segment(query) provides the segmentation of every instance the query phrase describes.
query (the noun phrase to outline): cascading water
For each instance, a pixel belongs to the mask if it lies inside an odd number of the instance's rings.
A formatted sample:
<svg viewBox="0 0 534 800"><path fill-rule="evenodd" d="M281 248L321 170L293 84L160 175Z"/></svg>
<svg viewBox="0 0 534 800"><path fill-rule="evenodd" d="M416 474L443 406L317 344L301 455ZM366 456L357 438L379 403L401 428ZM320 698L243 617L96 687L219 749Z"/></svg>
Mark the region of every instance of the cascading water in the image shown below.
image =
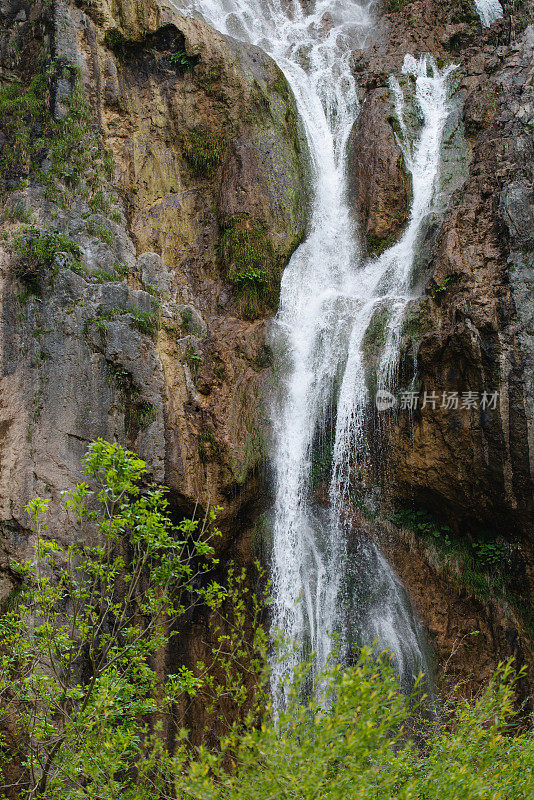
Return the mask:
<svg viewBox="0 0 534 800"><path fill-rule="evenodd" d="M314 651L316 669L324 668L332 651L334 633L346 658L352 641L376 640L394 653L399 673L408 679L425 667L421 637L403 590L386 560L374 545L362 542L352 557L346 552L350 522L347 512L351 473L356 461L365 461L364 428L369 399L362 353L363 337L377 308L385 307L389 316L387 341L379 371L379 384L386 387L394 374L403 310L410 297L410 280L417 237L434 195L441 137L448 110L446 83L449 70L441 73L430 59L406 57L404 72L415 80L415 105L422 120L411 144L404 116L404 96L398 81L390 81L402 133L405 159L413 181L413 200L409 224L400 240L379 258L362 262L346 196L345 155L347 141L358 110L356 87L350 68L350 50L363 45L372 25L368 7L349 0L318 0L310 5L293 0L187 0L186 11L198 14L220 31L262 47L276 60L292 87L307 136L315 178L313 209L307 238L295 252L283 275L279 308L272 338L282 356L285 371L273 410L275 491L272 567L273 593L273 630L280 630L294 645L289 656L273 665L272 687L275 701L282 703L294 667ZM328 509L316 507L312 499L312 452L317 437L332 418L336 418Z"/></svg>
<svg viewBox="0 0 534 800"><path fill-rule="evenodd" d="M488 27L495 21L503 17L503 9L499 0L475 0L475 5L480 18L481 22L484 27Z"/></svg>

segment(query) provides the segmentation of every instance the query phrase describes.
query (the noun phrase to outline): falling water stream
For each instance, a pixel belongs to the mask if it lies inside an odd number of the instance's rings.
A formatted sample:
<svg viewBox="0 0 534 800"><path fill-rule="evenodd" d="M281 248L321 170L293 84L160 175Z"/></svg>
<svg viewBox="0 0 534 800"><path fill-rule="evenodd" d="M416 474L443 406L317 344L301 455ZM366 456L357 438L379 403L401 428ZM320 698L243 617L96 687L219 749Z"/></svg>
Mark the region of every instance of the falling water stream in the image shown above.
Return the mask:
<svg viewBox="0 0 534 800"><path fill-rule="evenodd" d="M272 334L276 352L282 353L280 389L272 406L274 486L272 575L273 587L272 625L294 643L289 657L273 664L272 687L276 702L284 703L285 685L295 666L314 652L316 669L324 668L333 649L333 633L342 658L349 659L351 644L376 641L393 653L400 676L408 681L426 666L421 634L402 588L391 567L373 543L358 536L348 510L352 471L369 457L364 433L370 400L362 349L364 335L378 308L387 313L386 342L378 369L378 387L388 388L395 374L403 312L412 295L411 281L416 243L424 220L431 211L437 183L441 139L449 108L447 84L451 67L441 72L430 58L405 57L403 84L411 85L411 122L407 122L407 88L393 77L389 84L398 121L405 162L412 176L413 196L409 220L401 239L379 257L363 260L347 198L346 175L346 144L359 110L355 83L350 67L351 50L364 46L373 28L369 7L350 0L318 0L308 3L297 0L186 0L186 11L200 16L222 32L262 47L277 62L291 85L308 141L314 176L313 204L307 237L293 255L283 275L279 309ZM328 494L329 502L319 507L313 500L312 458L318 435L330 424L334 430ZM360 544L349 553L347 542L356 538Z"/></svg>
<svg viewBox="0 0 534 800"><path fill-rule="evenodd" d="M481 22L484 27L488 27L498 19L503 18L503 9L499 0L475 0L475 5L480 18Z"/></svg>

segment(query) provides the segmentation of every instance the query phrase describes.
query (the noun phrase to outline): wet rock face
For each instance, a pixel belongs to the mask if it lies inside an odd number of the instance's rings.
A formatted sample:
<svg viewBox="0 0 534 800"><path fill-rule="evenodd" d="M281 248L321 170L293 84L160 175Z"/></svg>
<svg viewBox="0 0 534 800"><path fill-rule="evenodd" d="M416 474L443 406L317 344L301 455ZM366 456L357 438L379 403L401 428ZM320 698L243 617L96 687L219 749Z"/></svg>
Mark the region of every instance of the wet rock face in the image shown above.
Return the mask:
<svg viewBox="0 0 534 800"><path fill-rule="evenodd" d="M532 452L532 416L529 408L531 356L531 310L525 299L529 283L533 233L530 200L532 177L528 177L531 143L524 125L512 113L522 80L527 80L532 65L528 31L513 47L502 53L501 67L488 77L481 68L495 56L471 52L464 62L460 88L467 98L486 96L486 111L477 117L485 121L475 126L471 104L464 106L464 122L472 159L461 189L453 194L432 254L430 280L427 291L436 327L421 340L418 361L423 391L449 391L500 392L497 409L476 408L470 411L421 413L415 418L412 442L407 427L400 422L399 450L396 462L400 493L413 494L436 511L446 506L458 529L478 522L511 537L519 535L531 541L532 509L532 480L528 454Z"/></svg>
<svg viewBox="0 0 534 800"><path fill-rule="evenodd" d="M379 253L394 242L402 230L408 215L411 190L410 177L406 170L402 151L395 136L396 121L388 89L376 89L368 95L350 136L348 146L349 192L368 252L372 254Z"/></svg>
<svg viewBox="0 0 534 800"><path fill-rule="evenodd" d="M239 534L250 522L243 509L255 499L261 480L266 434L264 403L268 393L271 358L264 340L268 319L276 306L281 271L305 230L308 194L306 145L297 119L293 96L279 68L261 51L224 37L199 20L185 19L165 3L35 3L24 20L16 1L3 7L0 59L0 102L9 102L5 87L15 78L21 81L19 105L34 104L20 123L32 143L39 136L40 147L18 148L13 118L7 113L1 122L0 153L6 212L0 249L3 352L0 495L3 544L1 594L4 599L11 589L9 559L25 555L31 543L24 506L35 494L51 499L50 516L65 542L79 534L61 512L60 492L81 478L80 460L93 437L116 439L137 451L147 462L152 478L169 485L176 515L221 503L222 548L239 548ZM41 71L54 57L52 70Z"/></svg>
<svg viewBox="0 0 534 800"><path fill-rule="evenodd" d="M425 297L410 310L400 371L400 388L414 388L438 398L435 410L430 404L411 415L401 410L387 435L388 495L397 508L428 511L449 528L453 543L508 542L514 555L505 567L509 597L491 591L481 599L463 577L437 568L429 549L415 539L409 546L393 534L382 544L404 582L438 652L441 670L455 646L472 629L481 631L480 637L455 653L453 670L475 685L483 682L500 657L514 654L529 665L530 681L534 676L528 600L519 601L520 614L510 600L511 595L527 598L532 592L533 560L533 346L532 287L533 273L532 74L534 34L522 12L505 9L511 16L484 31L465 3L431 4L418 0L386 16L370 49L354 53L354 73L364 101L360 127L379 92L386 92L388 74L399 74L405 53L432 52L440 64L455 63L455 109L445 129L439 190L435 210L419 245L415 278ZM361 207L363 224L380 213L391 177L387 169L374 178L379 184L369 202L372 210ZM441 408L442 393L476 392L476 408ZM496 407L480 407L484 391L499 394ZM365 138L365 147L372 153L382 146ZM366 123L370 138L378 122ZM364 170L352 160L353 170Z"/></svg>

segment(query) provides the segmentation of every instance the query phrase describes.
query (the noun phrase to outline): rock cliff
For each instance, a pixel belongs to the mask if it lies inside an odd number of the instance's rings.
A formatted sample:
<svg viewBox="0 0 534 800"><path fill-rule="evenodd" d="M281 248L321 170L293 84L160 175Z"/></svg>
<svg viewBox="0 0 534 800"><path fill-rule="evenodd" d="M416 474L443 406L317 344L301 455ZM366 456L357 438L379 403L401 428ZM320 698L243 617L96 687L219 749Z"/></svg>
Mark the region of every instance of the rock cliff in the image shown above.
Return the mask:
<svg viewBox="0 0 534 800"><path fill-rule="evenodd" d="M290 88L280 70L261 50L224 37L199 20L186 19L165 3L6 3L2 8L0 88L2 188L5 200L0 248L2 313L2 394L0 502L3 539L2 598L10 593L9 557L23 553L29 543L25 502L36 493L51 499L51 517L66 540L73 535L70 522L61 518L59 493L81 477L80 459L91 439L100 436L128 444L147 460L153 479L168 484L176 514L221 504L220 524L237 530L239 513L255 498L264 461L265 415L263 404L269 385L270 354L265 342L266 321L276 308L281 271L305 230L307 210L307 153Z"/></svg>
<svg viewBox="0 0 534 800"><path fill-rule="evenodd" d="M276 310L282 269L305 234L309 198L308 153L291 91L280 69L260 50L222 35L200 20L184 17L162 0L95 0L32 2L5 0L0 9L0 180L5 211L0 222L2 397L0 424L0 600L6 601L14 587L10 559L26 555L32 542L24 504L36 494L49 498L55 536L87 535L61 515L60 492L80 478L80 461L89 441L99 436L127 444L146 459L153 479L168 485L175 515L221 504L222 550L249 565L253 560L252 530L266 503L265 463L272 356L266 342L267 323ZM381 429L387 453L387 504L360 520L379 540L395 566L435 646L441 677L445 663L474 690L501 657L514 654L534 672L531 594L534 587L534 555L532 478L534 445L533 214L532 151L534 30L526 3L506 4L504 19L483 30L471 0L388 2L369 47L352 55L362 108L348 143L351 200L368 255L378 254L399 236L409 215L411 188L397 136L388 79L400 75L404 55L430 52L440 65L454 63L455 107L445 133L439 202L419 244L413 306L405 324L399 384L427 392L499 392L496 408L422 409L389 416ZM192 627L173 659L193 658L201 649L199 628Z"/></svg>
<svg viewBox="0 0 534 800"><path fill-rule="evenodd" d="M500 657L513 655L534 674L531 613L533 524L532 307L532 237L534 233L532 155L534 35L527 6L505 7L505 18L483 29L471 2L433 3L419 1L391 4L372 47L354 53L354 70L365 101L353 141L362 143L354 151L381 165L370 182L361 163L352 170L357 213L378 252L405 220L407 200L399 147L392 133L391 104L387 84L389 74L399 75L405 53L432 53L439 66L453 63L454 108L444 134L439 192L433 215L419 242L414 291L423 297L413 302L405 321L398 389L414 389L420 401L414 411L399 410L383 423L375 416L373 432L382 429L383 472L375 477L388 501L380 513L396 523L371 524L404 582L437 650L438 676L444 680L443 665L471 691L488 677ZM478 401L470 408L445 407L443 393L461 398L470 390ZM494 408L482 401L484 391L500 397ZM436 400L422 408L425 393Z"/></svg>

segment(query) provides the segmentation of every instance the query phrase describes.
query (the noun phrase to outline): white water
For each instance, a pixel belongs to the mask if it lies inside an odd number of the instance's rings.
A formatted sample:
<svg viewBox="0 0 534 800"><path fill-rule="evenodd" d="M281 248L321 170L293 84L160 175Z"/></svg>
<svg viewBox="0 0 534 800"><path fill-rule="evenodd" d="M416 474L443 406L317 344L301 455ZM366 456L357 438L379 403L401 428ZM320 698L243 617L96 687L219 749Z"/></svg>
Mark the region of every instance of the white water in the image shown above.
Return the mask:
<svg viewBox="0 0 534 800"><path fill-rule="evenodd" d="M283 275L280 303L273 336L277 351L284 352L281 388L272 412L274 432L275 504L273 512L273 630L279 630L295 644L290 657L273 665L273 695L282 703L286 689L279 690L296 666L314 650L316 668L324 668L332 651L332 634L337 633L344 658L352 641L377 641L394 653L400 674L410 677L425 665L420 635L402 589L391 568L373 544L359 540L346 514L351 472L357 463L366 466L364 428L369 398L362 355L362 339L376 308L386 306L390 314L387 343L379 370L381 386L389 385L395 373L397 346L404 307L409 298L414 249L421 224L431 207L438 170L441 135L448 111L447 72L441 74L431 60L407 57L403 71L414 79L420 125L410 146L404 121L404 97L399 83L392 78L391 86L402 131L407 135L403 154L413 178L413 201L409 223L400 241L379 258L362 262L346 196L345 156L347 140L358 111L356 88L350 69L350 50L363 45L372 23L368 8L350 0L319 0L308 5L289 0L189 0L186 10L200 15L220 31L260 46L276 60L291 84L307 136L315 176L313 206L307 239L295 252ZM312 451L318 435L327 425L337 404L328 511L314 506L311 496ZM350 558L347 553L348 532L357 543Z"/></svg>
<svg viewBox="0 0 534 800"><path fill-rule="evenodd" d="M503 9L499 1L500 0L475 0L475 5L483 26L488 27L498 19L503 18Z"/></svg>

